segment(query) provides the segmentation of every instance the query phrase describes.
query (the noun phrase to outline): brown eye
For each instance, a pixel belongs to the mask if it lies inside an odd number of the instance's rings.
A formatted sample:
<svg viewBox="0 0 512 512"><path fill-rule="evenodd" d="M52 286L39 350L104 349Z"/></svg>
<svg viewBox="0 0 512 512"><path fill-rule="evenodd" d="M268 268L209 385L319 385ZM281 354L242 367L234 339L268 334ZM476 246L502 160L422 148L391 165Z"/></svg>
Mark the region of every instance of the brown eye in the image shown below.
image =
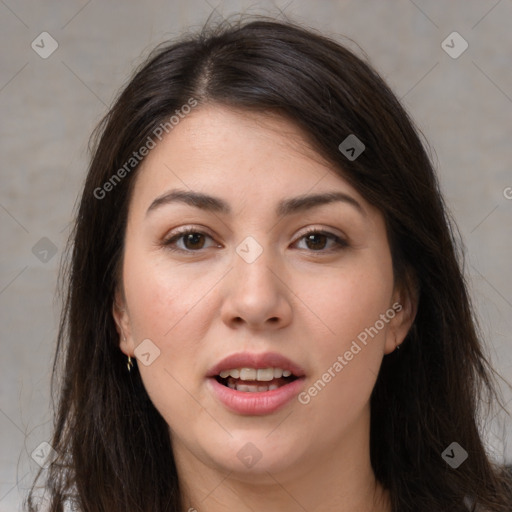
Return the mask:
<svg viewBox="0 0 512 512"><path fill-rule="evenodd" d="M305 237L308 248L315 250L319 250L324 249L328 239L326 235L319 233L314 234L310 234Z"/></svg>
<svg viewBox="0 0 512 512"><path fill-rule="evenodd" d="M163 245L173 251L187 253L199 252L205 248L205 240L213 238L200 230L188 229L175 234L163 242ZM305 240L306 244L306 248L309 252L324 253L339 250L348 246L347 242L336 235L332 233L315 230L311 230L302 236L299 241ZM328 248L329 241L332 245Z"/></svg>
<svg viewBox="0 0 512 512"><path fill-rule="evenodd" d="M183 237L184 244L187 249L201 249L204 244L204 240L205 239L200 238L205 236L201 233L189 233L185 235L182 235ZM201 239L202 241L203 243L201 243Z"/></svg>
<svg viewBox="0 0 512 512"><path fill-rule="evenodd" d="M163 242L163 245L171 250L181 252L197 252L204 248L205 244L205 238L212 238L204 232L190 229L178 233ZM181 247L179 246L178 242L182 242Z"/></svg>
<svg viewBox="0 0 512 512"><path fill-rule="evenodd" d="M302 236L298 241L305 240L306 244L306 248L313 252L328 252L341 249L348 246L347 242L336 235L332 233L315 230L311 230ZM335 246L327 249L326 246L330 240Z"/></svg>

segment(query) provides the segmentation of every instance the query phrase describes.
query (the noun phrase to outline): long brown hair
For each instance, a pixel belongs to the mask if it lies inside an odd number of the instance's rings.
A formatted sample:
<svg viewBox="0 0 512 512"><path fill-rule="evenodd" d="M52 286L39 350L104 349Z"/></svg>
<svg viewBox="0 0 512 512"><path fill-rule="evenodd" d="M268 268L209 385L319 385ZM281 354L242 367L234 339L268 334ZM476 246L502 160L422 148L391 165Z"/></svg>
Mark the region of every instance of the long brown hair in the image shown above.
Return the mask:
<svg viewBox="0 0 512 512"><path fill-rule="evenodd" d="M461 239L444 205L433 166L413 122L389 88L370 65L337 42L296 24L259 19L204 28L201 32L157 47L129 82L95 131L93 154L69 245L70 259L61 272L66 288L51 387L59 395L51 444L59 456L47 470L45 485L51 511L61 511L65 499L72 499L80 511L180 512L182 504L167 424L150 401L136 368L128 373L112 315L114 291L118 282L129 201L138 165L132 167L104 193L98 192L147 140L157 128L193 97L199 106L210 103L279 114L301 127L316 151L334 166L365 198L383 213L389 235L396 280L406 286L414 286L419 298L416 319L401 349L385 356L371 399L371 462L377 479L389 490L394 512L466 511L471 500L491 512L511 512L512 485L505 471L487 455L477 423L485 402L501 403L493 370L483 352L465 282ZM468 454L468 459L455 470L441 455L455 440ZM348 159L337 146L352 133L366 146L357 159ZM36 510L35 486L41 471L26 502L28 511Z"/></svg>

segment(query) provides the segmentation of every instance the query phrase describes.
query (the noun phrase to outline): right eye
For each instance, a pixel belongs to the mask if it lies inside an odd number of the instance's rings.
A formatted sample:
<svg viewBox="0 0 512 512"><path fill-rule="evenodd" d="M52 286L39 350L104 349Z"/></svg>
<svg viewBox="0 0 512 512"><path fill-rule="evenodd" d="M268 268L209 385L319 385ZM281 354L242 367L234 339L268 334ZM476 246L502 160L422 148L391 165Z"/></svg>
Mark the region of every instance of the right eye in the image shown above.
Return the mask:
<svg viewBox="0 0 512 512"><path fill-rule="evenodd" d="M162 245L173 251L189 253L192 252L199 252L203 247L204 243L200 241L206 237L212 239L209 235L196 229L186 228L174 233L170 237L163 241ZM177 247L177 242L181 241L183 240L184 247Z"/></svg>

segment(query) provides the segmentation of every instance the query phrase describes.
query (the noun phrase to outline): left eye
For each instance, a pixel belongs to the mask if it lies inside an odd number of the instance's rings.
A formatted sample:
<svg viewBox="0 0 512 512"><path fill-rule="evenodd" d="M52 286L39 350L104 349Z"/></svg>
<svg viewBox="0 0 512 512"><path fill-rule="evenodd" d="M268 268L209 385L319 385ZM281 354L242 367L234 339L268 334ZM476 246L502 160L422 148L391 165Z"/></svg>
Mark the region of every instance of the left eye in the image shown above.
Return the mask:
<svg viewBox="0 0 512 512"><path fill-rule="evenodd" d="M163 245L173 251L184 252L197 252L204 248L204 238L213 239L209 235L201 231L190 229L176 234L163 242ZM326 252L347 247L348 243L336 235L328 232L316 230L311 230L301 236L297 241L305 240L306 244L312 244L313 248L309 245L308 248L313 252ZM329 249L325 249L325 245L330 239L334 244L334 248ZM179 247L178 241L183 241L185 247Z"/></svg>
<svg viewBox="0 0 512 512"><path fill-rule="evenodd" d="M334 243L334 247L331 247L331 249L324 251L327 252L347 247L348 243L336 235L332 233L328 232L315 230L311 230L304 234L299 238L299 241L304 239L306 242L306 244L312 242L316 249L312 252L318 252L318 245L324 246L326 241L330 240ZM324 249L322 247L320 250Z"/></svg>

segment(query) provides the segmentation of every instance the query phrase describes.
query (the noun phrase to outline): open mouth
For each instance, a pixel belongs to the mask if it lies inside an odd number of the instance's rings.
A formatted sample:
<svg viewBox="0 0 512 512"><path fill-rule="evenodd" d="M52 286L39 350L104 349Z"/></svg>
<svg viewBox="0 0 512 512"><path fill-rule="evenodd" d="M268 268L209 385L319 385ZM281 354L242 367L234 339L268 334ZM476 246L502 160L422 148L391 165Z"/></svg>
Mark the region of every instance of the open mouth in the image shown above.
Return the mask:
<svg viewBox="0 0 512 512"><path fill-rule="evenodd" d="M255 369L251 368L242 368L224 371L214 377L219 383L231 389L242 392L252 393L273 391L294 381L298 378L289 371L278 368Z"/></svg>
<svg viewBox="0 0 512 512"><path fill-rule="evenodd" d="M303 387L306 378L305 373L300 367L281 355L273 353L267 353L262 355L239 354L231 356L220 362L208 372L209 387L213 393L223 406L236 414L257 416L271 414L291 403Z"/></svg>

